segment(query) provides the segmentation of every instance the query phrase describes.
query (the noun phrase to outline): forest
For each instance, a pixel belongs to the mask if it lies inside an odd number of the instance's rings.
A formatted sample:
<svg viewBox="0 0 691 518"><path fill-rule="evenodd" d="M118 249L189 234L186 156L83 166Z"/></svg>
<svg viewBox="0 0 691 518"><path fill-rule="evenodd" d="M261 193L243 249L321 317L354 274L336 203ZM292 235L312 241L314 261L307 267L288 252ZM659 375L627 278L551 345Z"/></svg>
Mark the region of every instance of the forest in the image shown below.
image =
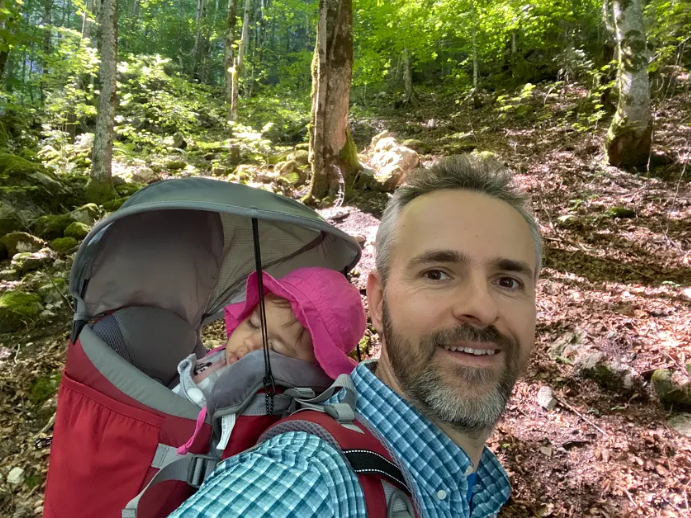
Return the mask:
<svg viewBox="0 0 691 518"><path fill-rule="evenodd" d="M360 242L364 257L349 277L363 295L367 274L374 266L374 237L385 203L408 171L447 156L467 153L507 165L530 196L544 241L545 263L538 289L537 345L528 371L488 445L510 475L513 492L500 517L691 517L691 171L691 0L0 0L0 517L23 518L42 515L52 432L74 305L68 290L69 274L78 247L95 223L111 214L139 189L162 180L200 176L249 185L302 201ZM377 333L370 325L359 347L364 357L377 357L380 349ZM205 344L220 345L225 334L216 323L204 329Z"/></svg>

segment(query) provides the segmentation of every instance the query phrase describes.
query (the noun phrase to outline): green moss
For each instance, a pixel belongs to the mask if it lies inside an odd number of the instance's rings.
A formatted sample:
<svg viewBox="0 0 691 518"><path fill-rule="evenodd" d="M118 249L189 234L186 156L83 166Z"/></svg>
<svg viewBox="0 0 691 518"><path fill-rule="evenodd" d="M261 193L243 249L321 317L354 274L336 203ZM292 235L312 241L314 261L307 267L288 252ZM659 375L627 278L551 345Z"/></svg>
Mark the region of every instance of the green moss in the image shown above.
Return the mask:
<svg viewBox="0 0 691 518"><path fill-rule="evenodd" d="M10 153L0 153L0 175L3 175L11 177L44 170L43 166L39 163L32 162L26 159Z"/></svg>
<svg viewBox="0 0 691 518"><path fill-rule="evenodd" d="M98 204L102 204L117 198L118 194L113 186L112 181L103 182L95 180L92 177L87 184L86 189L86 197L87 201Z"/></svg>
<svg viewBox="0 0 691 518"><path fill-rule="evenodd" d="M345 144L339 153L339 157L345 168L344 179L348 178L354 173L361 169L357 153L357 148L351 135L349 128L346 128L346 140Z"/></svg>
<svg viewBox="0 0 691 518"><path fill-rule="evenodd" d="M61 378L61 374L59 371L55 371L48 375L37 378L31 384L29 395L30 401L35 405L40 405L52 397L57 391Z"/></svg>
<svg viewBox="0 0 691 518"><path fill-rule="evenodd" d="M65 237L70 237L75 239L80 240L84 239L88 234L90 230L89 226L83 223L79 222L74 222L65 229L64 234Z"/></svg>
<svg viewBox="0 0 691 518"><path fill-rule="evenodd" d="M71 216L64 214L66 215L49 215L43 216L37 219L33 226L34 232L40 237L47 240L50 240L62 237L65 230L72 222Z"/></svg>
<svg viewBox="0 0 691 518"><path fill-rule="evenodd" d="M636 216L636 212L631 209L623 207L612 207L606 211L605 216L607 217L624 219L625 218L633 218Z"/></svg>
<svg viewBox="0 0 691 518"><path fill-rule="evenodd" d="M10 255L14 255L19 252L34 252L39 250L44 246L44 242L40 239L25 232L13 232L3 236L0 240L5 246L9 254Z"/></svg>
<svg viewBox="0 0 691 518"><path fill-rule="evenodd" d="M35 319L38 315L42 308L40 296L19 291L8 291L0 295L0 328L4 332L12 332L20 329Z"/></svg>
<svg viewBox="0 0 691 518"><path fill-rule="evenodd" d="M146 187L145 184L133 182L134 183L125 183L116 187L116 190L120 196L127 197L132 195L142 188Z"/></svg>
<svg viewBox="0 0 691 518"><path fill-rule="evenodd" d="M117 210L130 198L128 197L123 197L111 201L104 204L103 207L106 211L112 212Z"/></svg>
<svg viewBox="0 0 691 518"><path fill-rule="evenodd" d="M63 237L61 238L57 238L50 242L50 248L56 252L61 254L65 254L74 248L79 244L77 240L73 237Z"/></svg>

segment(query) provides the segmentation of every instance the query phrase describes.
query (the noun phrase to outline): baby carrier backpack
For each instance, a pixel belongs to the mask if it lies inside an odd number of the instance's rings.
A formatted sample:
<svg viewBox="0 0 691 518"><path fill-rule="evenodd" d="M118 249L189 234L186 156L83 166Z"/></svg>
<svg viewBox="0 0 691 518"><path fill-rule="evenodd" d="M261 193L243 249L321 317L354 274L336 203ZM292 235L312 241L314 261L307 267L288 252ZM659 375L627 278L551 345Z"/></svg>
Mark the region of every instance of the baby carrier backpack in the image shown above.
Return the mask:
<svg viewBox="0 0 691 518"><path fill-rule="evenodd" d="M165 518L191 495L222 459L245 450L282 432L301 430L320 436L342 452L357 474L363 488L369 517L378 518L414 515L400 469L394 465L385 447L357 420L354 412L355 394L349 376L340 376L334 384L318 367L265 350L252 352L228 368L217 381L203 411L171 390L178 382L177 364L192 353L200 358L207 353L199 334L203 326L223 316L224 306L242 300L246 278L256 269L260 284L262 269L277 278L303 266L319 266L346 273L359 261L361 250L353 238L326 223L316 212L293 200L247 186L199 178L155 182L132 196L118 211L96 225L82 243L71 271L70 292L77 302L64 372L60 384L44 506L44 518ZM337 391L344 395L340 403L324 404Z"/></svg>

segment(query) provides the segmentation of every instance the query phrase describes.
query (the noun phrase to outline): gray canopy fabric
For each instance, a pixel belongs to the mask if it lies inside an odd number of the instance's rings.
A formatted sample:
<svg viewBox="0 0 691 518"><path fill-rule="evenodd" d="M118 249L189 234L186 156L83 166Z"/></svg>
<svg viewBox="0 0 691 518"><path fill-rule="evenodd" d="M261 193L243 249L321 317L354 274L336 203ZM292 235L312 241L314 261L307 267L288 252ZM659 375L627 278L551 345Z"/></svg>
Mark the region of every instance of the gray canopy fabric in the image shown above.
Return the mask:
<svg viewBox="0 0 691 518"><path fill-rule="evenodd" d="M247 276L255 269L252 223L254 217L258 222L263 270L278 278L302 266L320 266L344 272L353 268L360 258L361 249L354 239L326 222L317 213L296 201L268 192L238 184L200 178L187 178L154 183L135 194L116 212L96 225L82 243L72 270L70 289L78 304L75 320L85 320L126 306L154 306L174 312L195 328L218 315L228 303L242 300Z"/></svg>

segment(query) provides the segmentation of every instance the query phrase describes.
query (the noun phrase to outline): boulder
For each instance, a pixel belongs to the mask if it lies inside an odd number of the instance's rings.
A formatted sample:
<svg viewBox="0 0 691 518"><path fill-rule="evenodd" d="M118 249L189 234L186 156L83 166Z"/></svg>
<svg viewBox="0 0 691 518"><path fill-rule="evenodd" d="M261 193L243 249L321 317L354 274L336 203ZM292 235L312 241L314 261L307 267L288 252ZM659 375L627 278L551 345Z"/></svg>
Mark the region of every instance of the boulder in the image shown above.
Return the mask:
<svg viewBox="0 0 691 518"><path fill-rule="evenodd" d="M188 145L184 137L180 132L176 132L173 137L173 146L176 148L181 149L185 149Z"/></svg>
<svg viewBox="0 0 691 518"><path fill-rule="evenodd" d="M105 210L109 212L113 212L117 210L127 201L128 197L123 197L125 198L121 198L115 199L105 203L103 206Z"/></svg>
<svg viewBox="0 0 691 518"><path fill-rule="evenodd" d="M158 174L154 172L151 168L147 167L140 167L133 171L131 178L133 182L145 184L159 180Z"/></svg>
<svg viewBox="0 0 691 518"><path fill-rule="evenodd" d="M385 137L377 140L374 154L370 160L370 165L375 171L372 178L374 181L370 187L383 192L392 192L404 179L406 174L419 165L419 157L417 153L411 149L399 145L393 137Z"/></svg>
<svg viewBox="0 0 691 518"><path fill-rule="evenodd" d="M653 373L652 382L655 392L661 402L665 404L671 404L682 405L691 407L691 383L686 379L682 379L680 374L678 377L673 375L672 371L665 369L658 369Z"/></svg>
<svg viewBox="0 0 691 518"><path fill-rule="evenodd" d="M292 153L287 157L287 161L294 161L298 164L304 166L308 165L309 161L309 155L308 151L302 150L297 150Z"/></svg>
<svg viewBox="0 0 691 518"><path fill-rule="evenodd" d="M25 252L14 255L11 261L11 268L16 270L21 276L31 271L36 270L52 262L53 256L50 249L44 248L34 253L29 252Z"/></svg>
<svg viewBox="0 0 691 518"><path fill-rule="evenodd" d="M79 245L79 243L76 238L70 237L61 237L63 238L58 238L50 242L50 248L54 251L62 255L66 255Z"/></svg>
<svg viewBox="0 0 691 518"><path fill-rule="evenodd" d="M286 162L281 163L276 166L276 170L279 175L287 180L292 185L304 184L308 177L307 172L299 167L298 161L291 160Z"/></svg>
<svg viewBox="0 0 691 518"><path fill-rule="evenodd" d="M304 142L296 145L295 145L294 149L297 151L301 150L308 151L309 151L309 144L308 142Z"/></svg>
<svg viewBox="0 0 691 518"><path fill-rule="evenodd" d="M185 161L178 159L170 159L164 163L164 168L168 170L169 171L177 171L183 169L188 165Z"/></svg>
<svg viewBox="0 0 691 518"><path fill-rule="evenodd" d="M66 283L64 279L59 278L55 278L52 283L44 284L38 288L37 293L45 304L51 304L62 303L64 293L66 290Z"/></svg>
<svg viewBox="0 0 691 518"><path fill-rule="evenodd" d="M69 216L72 221L81 222L92 227L95 222L100 216L100 210L98 206L94 203L89 203L70 212Z"/></svg>
<svg viewBox="0 0 691 518"><path fill-rule="evenodd" d="M31 294L19 291L6 291L0 297L0 329L4 332L13 332L21 329L36 319L43 309L40 296L36 294Z"/></svg>
<svg viewBox="0 0 691 518"><path fill-rule="evenodd" d="M143 188L147 186L143 183L139 183L133 182L131 183L127 183L120 186L116 187L116 190L120 196L124 197L128 197L132 195Z"/></svg>
<svg viewBox="0 0 691 518"><path fill-rule="evenodd" d="M584 378L592 379L602 387L615 390L625 389L629 390L633 388L635 374L633 370L626 366L617 362L609 361L603 353L597 352L593 352L588 354L584 354L578 357L574 363L574 367L576 375Z"/></svg>
<svg viewBox="0 0 691 518"><path fill-rule="evenodd" d="M669 426L680 434L686 437L691 437L691 414L687 413L682 413L672 417L668 422Z"/></svg>
<svg viewBox="0 0 691 518"><path fill-rule="evenodd" d="M65 230L73 221L70 216L66 214L60 215L47 215L39 217L35 222L33 226L33 231L40 237L46 240L52 240L62 236Z"/></svg>
<svg viewBox="0 0 691 518"><path fill-rule="evenodd" d="M392 136L388 130L384 130L372 138L371 145L372 148L375 148L379 140L390 137Z"/></svg>
<svg viewBox="0 0 691 518"><path fill-rule="evenodd" d="M66 228L64 232L64 236L73 238L79 240L83 240L88 234L91 228L87 224L75 221Z"/></svg>
<svg viewBox="0 0 691 518"><path fill-rule="evenodd" d="M23 252L36 252L45 246L45 242L42 240L32 235L25 232L13 232L3 236L0 240L6 248L9 256L13 256L18 253Z"/></svg>

